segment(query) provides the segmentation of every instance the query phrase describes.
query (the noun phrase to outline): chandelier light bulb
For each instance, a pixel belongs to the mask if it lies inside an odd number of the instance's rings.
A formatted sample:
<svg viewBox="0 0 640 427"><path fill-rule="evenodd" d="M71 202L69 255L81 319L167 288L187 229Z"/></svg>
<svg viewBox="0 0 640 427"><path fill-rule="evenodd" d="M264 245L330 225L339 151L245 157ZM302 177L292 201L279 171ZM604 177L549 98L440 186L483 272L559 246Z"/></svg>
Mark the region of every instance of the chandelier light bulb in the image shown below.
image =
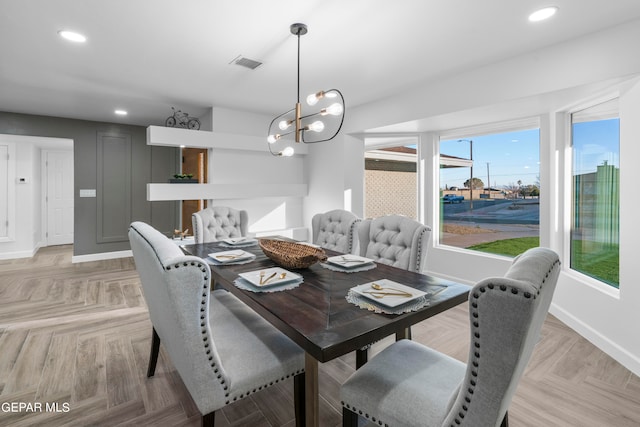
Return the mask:
<svg viewBox="0 0 640 427"><path fill-rule="evenodd" d="M306 129L310 131L318 132L322 132L324 129L324 123L321 121L315 121L307 126Z"/></svg>
<svg viewBox="0 0 640 427"><path fill-rule="evenodd" d="M277 134L273 135L269 135L267 139L268 143L272 144L276 142L281 136L280 134Z"/></svg>
<svg viewBox="0 0 640 427"><path fill-rule="evenodd" d="M320 99L323 97L323 91L315 93L309 95L306 100L308 105L310 106L314 106L318 101Z"/></svg>
<svg viewBox="0 0 640 427"><path fill-rule="evenodd" d="M293 155L294 154L294 150L292 147L288 146L285 149L280 152L280 156L287 157L289 157Z"/></svg>
<svg viewBox="0 0 640 427"><path fill-rule="evenodd" d="M290 126L292 122L291 121L283 120L279 122L279 126L278 124L280 130L285 130Z"/></svg>
<svg viewBox="0 0 640 427"><path fill-rule="evenodd" d="M328 115L326 114L337 116L343 113L343 107L340 103L335 103L322 110L320 114L323 115Z"/></svg>
<svg viewBox="0 0 640 427"><path fill-rule="evenodd" d="M335 98L339 95L334 91L329 91L327 92L323 92L323 96L329 98Z"/></svg>

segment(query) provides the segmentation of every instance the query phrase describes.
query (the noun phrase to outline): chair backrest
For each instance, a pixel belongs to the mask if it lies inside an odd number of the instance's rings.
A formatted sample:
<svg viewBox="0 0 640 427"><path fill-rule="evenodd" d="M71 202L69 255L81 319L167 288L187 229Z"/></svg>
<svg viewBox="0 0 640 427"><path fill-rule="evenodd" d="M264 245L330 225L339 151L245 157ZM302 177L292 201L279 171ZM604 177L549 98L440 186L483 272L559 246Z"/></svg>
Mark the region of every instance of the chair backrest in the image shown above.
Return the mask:
<svg viewBox="0 0 640 427"><path fill-rule="evenodd" d="M349 211L338 209L314 215L312 219L312 243L316 244L324 248L338 251L344 253L352 253L357 245L356 231L357 225L361 220L356 215Z"/></svg>
<svg viewBox="0 0 640 427"><path fill-rule="evenodd" d="M197 257L184 255L177 245L151 226L142 222L135 222L130 225L128 234L137 270L139 274L151 322L172 362L198 407L202 408L214 401L217 406L222 407L225 403L225 375L209 327L210 268L203 260Z"/></svg>
<svg viewBox="0 0 640 427"><path fill-rule="evenodd" d="M246 211L223 206L211 206L192 214L192 221L195 243L202 243L213 242L228 238L241 237L246 236L248 225L248 215Z"/></svg>
<svg viewBox="0 0 640 427"><path fill-rule="evenodd" d="M360 255L374 260L378 262L415 272L420 272L424 270L426 262L426 255L431 232L431 228L417 221L403 215L390 215L371 219L363 220L358 227L360 246Z"/></svg>
<svg viewBox="0 0 640 427"><path fill-rule="evenodd" d="M442 426L499 426L506 413L521 377L536 344L555 289L560 269L560 262L556 253L547 248L533 248L517 257L503 278L488 278L477 283L472 289L469 296L469 306L471 338L469 357L465 377L456 396L451 396L453 405Z"/></svg>

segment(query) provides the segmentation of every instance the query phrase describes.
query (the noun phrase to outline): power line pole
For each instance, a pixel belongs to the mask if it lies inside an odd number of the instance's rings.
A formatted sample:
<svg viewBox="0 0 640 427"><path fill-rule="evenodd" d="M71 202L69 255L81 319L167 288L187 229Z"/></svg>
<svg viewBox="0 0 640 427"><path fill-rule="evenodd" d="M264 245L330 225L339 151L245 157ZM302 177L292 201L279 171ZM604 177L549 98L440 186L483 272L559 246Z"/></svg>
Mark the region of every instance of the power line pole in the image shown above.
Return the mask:
<svg viewBox="0 0 640 427"><path fill-rule="evenodd" d="M470 146L470 178L469 182L470 200L470 212L474 211L473 210L473 141L471 140L463 139L459 139L458 142L469 142Z"/></svg>
<svg viewBox="0 0 640 427"><path fill-rule="evenodd" d="M487 179L488 197L490 200L491 192L490 180L489 165L490 163L488 162L486 163L487 167Z"/></svg>

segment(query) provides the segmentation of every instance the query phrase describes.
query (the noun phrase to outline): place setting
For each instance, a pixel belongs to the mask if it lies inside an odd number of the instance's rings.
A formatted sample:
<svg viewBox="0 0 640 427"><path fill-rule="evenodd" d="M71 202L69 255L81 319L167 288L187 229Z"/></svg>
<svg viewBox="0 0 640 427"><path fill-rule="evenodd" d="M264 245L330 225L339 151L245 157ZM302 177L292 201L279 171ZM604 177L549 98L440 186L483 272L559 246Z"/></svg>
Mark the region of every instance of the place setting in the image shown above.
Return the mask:
<svg viewBox="0 0 640 427"><path fill-rule="evenodd" d="M220 246L230 248L252 247L258 244L258 240L254 238L248 237L236 237L232 238L227 238L220 240Z"/></svg>
<svg viewBox="0 0 640 427"><path fill-rule="evenodd" d="M354 287L349 290L346 296L347 301L359 307L376 313L389 314L401 314L406 313L420 309L428 305L431 294L387 279L380 279L372 282L368 282Z"/></svg>
<svg viewBox="0 0 640 427"><path fill-rule="evenodd" d="M235 249L237 250L222 251L208 254L207 260L210 264L218 266L223 265L233 265L246 264L256 259L256 255L245 251L241 249Z"/></svg>
<svg viewBox="0 0 640 427"><path fill-rule="evenodd" d="M234 285L241 289L253 292L276 292L293 289L299 286L303 281L303 276L280 267L269 268L240 273L238 278L233 281Z"/></svg>
<svg viewBox="0 0 640 427"><path fill-rule="evenodd" d="M374 260L356 255L349 254L347 255L340 255L327 258L325 262L321 263L321 266L330 270L339 272L352 273L370 270L376 268L376 264Z"/></svg>

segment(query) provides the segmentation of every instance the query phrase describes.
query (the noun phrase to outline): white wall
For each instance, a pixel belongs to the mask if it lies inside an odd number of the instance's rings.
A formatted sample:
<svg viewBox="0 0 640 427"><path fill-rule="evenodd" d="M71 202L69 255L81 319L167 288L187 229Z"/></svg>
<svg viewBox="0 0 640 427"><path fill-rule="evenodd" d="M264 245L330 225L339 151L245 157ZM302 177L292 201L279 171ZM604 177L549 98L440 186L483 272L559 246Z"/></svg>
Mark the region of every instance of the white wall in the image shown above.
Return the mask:
<svg viewBox="0 0 640 427"><path fill-rule="evenodd" d="M215 184L242 184L246 183L267 184L307 184L304 168L304 155L297 154L290 158L274 157L268 152L266 139L268 126L273 117L257 114L219 108L213 108L213 131L260 138L245 138L255 145L255 150L209 149L209 182ZM225 205L247 210L249 218L249 232L254 233L266 233L286 229L304 228L303 217L303 197L267 197L261 198L249 197L245 198L241 197L233 200L217 199L209 201L213 205Z"/></svg>
<svg viewBox="0 0 640 427"><path fill-rule="evenodd" d="M540 113L544 113L545 104L554 101L540 98L547 94L560 94L565 91L587 85L597 85L612 79L627 77L640 72L640 55L636 55L636 40L640 39L640 21L636 20L621 26L496 63L438 80L372 103L348 110L343 129L344 133L358 133L416 120L413 132L435 130L421 127L420 121L452 113L458 114L467 110L481 109L492 105L526 99L528 106L538 107ZM471 116L466 119L470 121L461 126L477 124Z"/></svg>
<svg viewBox="0 0 640 427"><path fill-rule="evenodd" d="M315 144L310 144L305 166L309 187L309 194L304 203L304 224L310 230L312 218L314 214L335 209L345 209L350 210L359 216L363 216L364 202L364 144L362 140L342 133L331 141Z"/></svg>
<svg viewBox="0 0 640 427"><path fill-rule="evenodd" d="M640 87L630 79L640 73L640 55L636 54L636 40L640 39L640 20L615 28L485 67L449 77L373 103L349 109L343 133L362 137L365 132L398 132L421 133L421 161L432 167L424 178L425 189L435 181L437 173L437 133L448 126L461 127L525 117L539 117L541 130L541 184L547 191L541 199L541 244L560 252L565 269L559 281L551 312L631 370L640 376L640 341L633 327L640 322L640 286L635 279L634 257L640 231L634 206L640 171L633 163L640 157ZM567 212L561 209L568 193L556 187L563 175L566 131L560 110L599 94L621 89L621 219L620 292L605 291L568 272L569 261L564 252L563 240L566 234ZM352 165L330 157L342 155L344 148L328 145L311 149L308 159L310 194L305 206L305 220L313 210L340 205L339 196L347 185L347 177L339 172L356 167L356 155L351 155ZM438 239L433 239L426 266L431 273L470 284L487 276L503 275L512 259L479 254L435 245ZM425 222L432 224L437 223L436 196L426 189Z"/></svg>

